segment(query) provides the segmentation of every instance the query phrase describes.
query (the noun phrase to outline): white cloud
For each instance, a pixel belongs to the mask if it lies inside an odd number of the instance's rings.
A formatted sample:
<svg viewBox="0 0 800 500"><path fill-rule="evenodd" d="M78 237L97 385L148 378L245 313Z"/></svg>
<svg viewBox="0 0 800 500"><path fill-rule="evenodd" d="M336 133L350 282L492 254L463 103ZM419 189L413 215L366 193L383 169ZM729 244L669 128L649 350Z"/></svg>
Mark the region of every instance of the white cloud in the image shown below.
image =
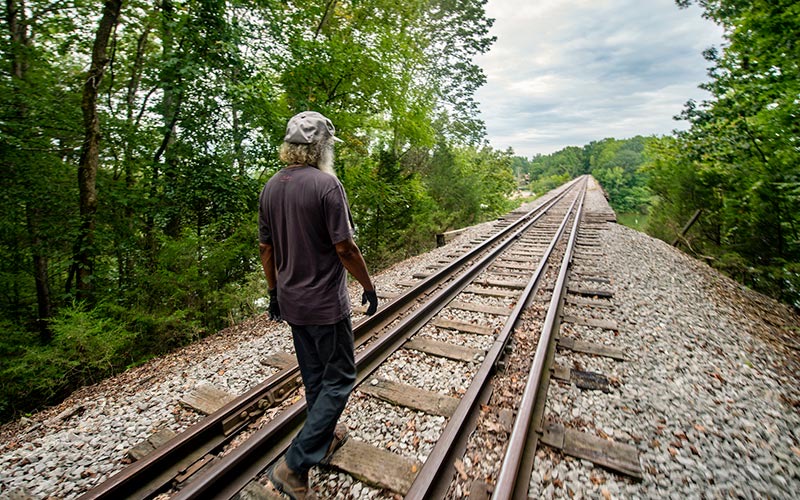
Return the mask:
<svg viewBox="0 0 800 500"><path fill-rule="evenodd" d="M499 38L489 53L475 60L487 74L488 83L477 94L491 144L498 149L513 148L518 155L529 156L538 153L549 153L570 145L580 146L607 137L625 138L636 135L666 134L683 125L671 118L680 112L688 98L701 99L706 95L696 86L707 79L705 73L708 64L700 55L705 48L721 42L721 29L703 18L698 8L679 10L673 0L544 0L488 0L487 15L496 19L492 33Z"/></svg>

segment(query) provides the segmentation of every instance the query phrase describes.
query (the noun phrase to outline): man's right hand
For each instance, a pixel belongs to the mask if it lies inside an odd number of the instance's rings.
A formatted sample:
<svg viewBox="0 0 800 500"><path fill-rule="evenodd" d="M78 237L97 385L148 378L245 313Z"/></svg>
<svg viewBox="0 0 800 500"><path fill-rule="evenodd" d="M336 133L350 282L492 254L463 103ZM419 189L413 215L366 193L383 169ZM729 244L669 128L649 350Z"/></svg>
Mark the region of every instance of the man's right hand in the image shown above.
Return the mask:
<svg viewBox="0 0 800 500"><path fill-rule="evenodd" d="M270 299L269 304L269 319L276 321L282 321L280 310L277 297L278 293L277 288L269 290L269 295Z"/></svg>

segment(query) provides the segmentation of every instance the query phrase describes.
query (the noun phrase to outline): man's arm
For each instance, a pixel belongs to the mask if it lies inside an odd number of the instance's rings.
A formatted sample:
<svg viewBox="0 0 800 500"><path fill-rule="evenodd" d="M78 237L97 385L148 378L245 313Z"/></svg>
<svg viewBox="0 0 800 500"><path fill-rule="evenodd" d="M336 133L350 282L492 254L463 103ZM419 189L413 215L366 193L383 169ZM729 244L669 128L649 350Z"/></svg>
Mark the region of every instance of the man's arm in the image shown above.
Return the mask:
<svg viewBox="0 0 800 500"><path fill-rule="evenodd" d="M364 260L359 248L352 237L336 244L335 248L339 258L345 268L361 285L365 291L374 291L374 287L370 277Z"/></svg>
<svg viewBox="0 0 800 500"><path fill-rule="evenodd" d="M260 257L265 276L267 280L269 289L274 290L277 285L274 257L273 248L272 244L260 242L259 247Z"/></svg>
<svg viewBox="0 0 800 500"><path fill-rule="evenodd" d="M259 251L263 269L265 275L268 283L270 301L269 302L269 318L276 321L281 321L282 319L279 306L276 274L273 249L271 244L259 242Z"/></svg>

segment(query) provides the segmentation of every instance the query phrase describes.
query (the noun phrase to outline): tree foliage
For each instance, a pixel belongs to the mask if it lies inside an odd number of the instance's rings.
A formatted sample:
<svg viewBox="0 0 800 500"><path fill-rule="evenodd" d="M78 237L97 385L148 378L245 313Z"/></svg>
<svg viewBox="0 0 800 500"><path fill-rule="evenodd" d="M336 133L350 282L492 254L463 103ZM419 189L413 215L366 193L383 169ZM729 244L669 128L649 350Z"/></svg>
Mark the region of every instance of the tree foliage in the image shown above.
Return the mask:
<svg viewBox="0 0 800 500"><path fill-rule="evenodd" d="M336 168L353 205L358 240L371 266L383 265L434 245L434 233L493 216L505 209L511 176L510 155L479 147L485 134L473 95L486 78L471 59L492 44L483 0L412 0L408 2L336 0L137 0L93 2L85 0L8 0L3 4L2 69L0 73L0 212L0 365L2 418L53 400L72 388L195 339L254 312L254 299L263 293L256 250L256 207L260 187L279 167L275 154L290 115L309 108L330 116L345 142L337 148ZM33 391L24 389L37 371L41 377ZM456 179L459 190L446 185Z"/></svg>
<svg viewBox="0 0 800 500"><path fill-rule="evenodd" d="M647 185L647 174L642 169L649 160L645 147L655 139L639 136L629 139L620 140L609 138L592 142L582 147L570 146L549 155L538 155L528 161L519 161L520 170L531 179L530 188L535 193L546 192L580 175L591 174L598 180L608 194L611 205L619 212L646 212L651 200L651 194Z"/></svg>
<svg viewBox="0 0 800 500"><path fill-rule="evenodd" d="M690 124L690 129L664 141L655 149L655 159L651 170L652 188L658 196L653 231L675 234L696 210L702 210L701 219L683 240L686 246L752 286L800 306L800 280L797 273L800 259L800 125L797 100L800 91L800 4L787 0L767 1L703 0L698 2L708 18L725 28L726 42L722 48L710 48L704 54L710 64L709 81L703 86L712 96L702 103L688 102L682 115ZM693 2L683 0L676 2L683 7Z"/></svg>

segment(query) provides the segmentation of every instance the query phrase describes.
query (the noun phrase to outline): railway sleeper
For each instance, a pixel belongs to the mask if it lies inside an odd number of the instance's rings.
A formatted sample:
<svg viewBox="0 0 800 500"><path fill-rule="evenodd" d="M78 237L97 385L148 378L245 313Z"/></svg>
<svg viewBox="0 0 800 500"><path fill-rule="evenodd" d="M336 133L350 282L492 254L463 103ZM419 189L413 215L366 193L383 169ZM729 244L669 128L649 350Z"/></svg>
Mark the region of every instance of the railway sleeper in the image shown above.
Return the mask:
<svg viewBox="0 0 800 500"><path fill-rule="evenodd" d="M574 383L578 389L585 390L599 390L606 393L610 391L609 387L610 381L604 374L595 372L575 370L569 367L562 365L555 365L552 370L552 378L558 380L568 383Z"/></svg>
<svg viewBox="0 0 800 500"><path fill-rule="evenodd" d="M598 437L578 430L567 428L564 425L550 422L542 430L541 442L566 454L580 459L584 459L611 470L628 476L637 480L643 480L643 475L638 450L635 446Z"/></svg>

